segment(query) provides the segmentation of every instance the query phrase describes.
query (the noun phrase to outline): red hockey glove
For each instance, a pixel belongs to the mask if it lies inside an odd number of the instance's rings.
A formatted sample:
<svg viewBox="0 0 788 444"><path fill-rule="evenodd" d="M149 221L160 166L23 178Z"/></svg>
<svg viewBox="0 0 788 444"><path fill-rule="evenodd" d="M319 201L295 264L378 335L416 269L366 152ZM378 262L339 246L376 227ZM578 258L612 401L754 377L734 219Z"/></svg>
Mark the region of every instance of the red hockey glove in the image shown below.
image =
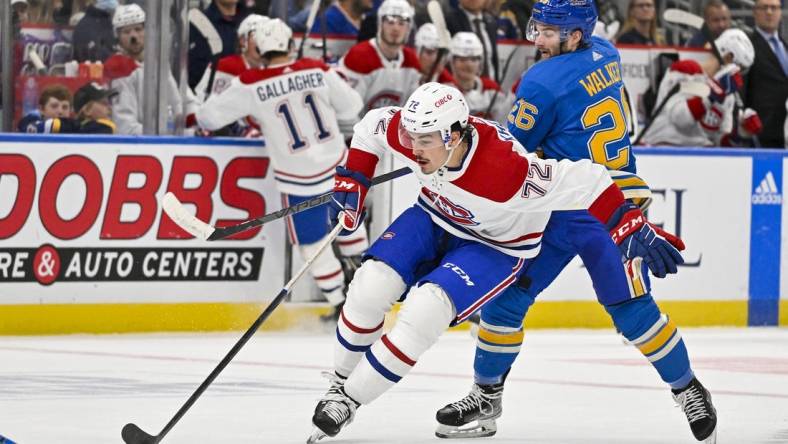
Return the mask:
<svg viewBox="0 0 788 444"><path fill-rule="evenodd" d="M334 226L338 223L342 224L344 228L340 235L346 235L355 231L362 223L365 215L365 211L363 205L365 197L370 186L370 179L360 172L347 169L339 165L336 170L333 195L332 200L329 205L329 217L330 223Z"/></svg>

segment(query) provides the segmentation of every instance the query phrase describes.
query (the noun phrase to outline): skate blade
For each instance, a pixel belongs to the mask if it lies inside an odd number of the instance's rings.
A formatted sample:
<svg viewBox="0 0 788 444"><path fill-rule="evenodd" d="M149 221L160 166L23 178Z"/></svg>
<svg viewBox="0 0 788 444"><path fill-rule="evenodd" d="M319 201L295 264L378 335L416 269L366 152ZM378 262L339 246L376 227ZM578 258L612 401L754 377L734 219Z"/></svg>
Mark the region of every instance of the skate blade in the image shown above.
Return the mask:
<svg viewBox="0 0 788 444"><path fill-rule="evenodd" d="M714 430L711 434L711 435L704 440L704 444L716 444L716 435L717 433L716 426Z"/></svg>
<svg viewBox="0 0 788 444"><path fill-rule="evenodd" d="M469 428L467 424L465 428L440 424L434 433L438 438L447 439L459 439L474 438L489 437L495 435L497 431L497 426L494 419L488 419L486 420L477 421L477 425L470 424Z"/></svg>
<svg viewBox="0 0 788 444"><path fill-rule="evenodd" d="M326 437L328 436L321 430L317 427L314 427L312 432L310 436L306 442L308 444L313 444Z"/></svg>

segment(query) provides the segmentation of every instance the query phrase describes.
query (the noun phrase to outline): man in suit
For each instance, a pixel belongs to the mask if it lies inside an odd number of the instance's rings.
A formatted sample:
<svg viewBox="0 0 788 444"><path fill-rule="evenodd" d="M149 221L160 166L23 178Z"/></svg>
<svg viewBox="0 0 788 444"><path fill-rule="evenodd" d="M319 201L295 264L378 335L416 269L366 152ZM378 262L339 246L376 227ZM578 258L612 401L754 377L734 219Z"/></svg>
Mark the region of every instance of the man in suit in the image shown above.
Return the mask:
<svg viewBox="0 0 788 444"><path fill-rule="evenodd" d="M459 0L459 5L445 12L445 17L448 30L452 36L459 32L474 32L482 42L484 51L481 75L499 80L499 67L497 46L496 42L498 23L495 17L483 10L487 0Z"/></svg>
<svg viewBox="0 0 788 444"><path fill-rule="evenodd" d="M755 109L762 118L764 128L759 139L763 147L785 147L784 123L786 118L786 101L788 97L788 56L786 40L778 34L781 17L780 0L756 0L753 11L756 28L750 36L755 52L755 60L746 77L746 106Z"/></svg>

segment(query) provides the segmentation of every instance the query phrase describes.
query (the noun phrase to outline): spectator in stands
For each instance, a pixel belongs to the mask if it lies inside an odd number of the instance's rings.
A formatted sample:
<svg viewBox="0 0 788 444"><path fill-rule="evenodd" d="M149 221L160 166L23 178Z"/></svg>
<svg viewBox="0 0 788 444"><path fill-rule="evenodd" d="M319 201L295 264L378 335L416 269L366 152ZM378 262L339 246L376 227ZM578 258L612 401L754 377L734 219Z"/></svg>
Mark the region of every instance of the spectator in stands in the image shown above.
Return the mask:
<svg viewBox="0 0 788 444"><path fill-rule="evenodd" d="M118 94L113 90L107 89L91 81L79 89L74 96L74 106L79 122L79 128L77 132L87 134L114 134L116 131L115 123L111 120L112 107L109 101Z"/></svg>
<svg viewBox="0 0 788 444"><path fill-rule="evenodd" d="M481 74L498 80L498 52L496 40L498 33L498 22L496 18L484 10L487 0L459 0L457 7L452 7L444 14L449 32L453 35L459 32L474 32L482 43L484 52Z"/></svg>
<svg viewBox="0 0 788 444"><path fill-rule="evenodd" d="M764 130L760 137L762 147L784 147L784 127L786 116L785 102L788 97L788 56L786 39L778 34L781 17L781 7L780 0L756 0L753 9L755 29L750 36L754 50L755 60L746 77L745 100L746 106L751 107L757 111L763 119Z"/></svg>
<svg viewBox="0 0 788 444"><path fill-rule="evenodd" d="M287 19L287 23L294 33L299 32L305 32L306 28L306 23L313 1L321 1L319 0L294 0L288 2Z"/></svg>
<svg viewBox="0 0 788 444"><path fill-rule="evenodd" d="M74 95L74 109L77 113L76 119L69 116L57 116L26 121L24 125L20 121L20 130L35 133L72 133L95 134L115 134L115 125L110 118L111 110L110 100L117 94L115 91L107 89L95 83L91 82L82 86ZM60 111L64 109L61 104Z"/></svg>
<svg viewBox="0 0 788 444"><path fill-rule="evenodd" d="M113 119L117 124L117 130L118 134L139 135L143 132L143 117L142 100L144 80L144 34L145 12L137 4L129 4L118 7L114 15L112 23L119 40L119 53L107 60L106 75L111 78L111 86L118 94L112 110ZM183 101L180 96L178 87L174 77L170 74L165 90L167 104L172 111L174 120L180 114ZM186 88L186 114L193 117L186 119L187 127L194 125L193 114L197 106L196 99L190 88Z"/></svg>
<svg viewBox="0 0 788 444"><path fill-rule="evenodd" d="M615 43L628 44L651 45L665 45L665 40L661 30L657 26L657 21L654 0L630 0L627 18L618 35Z"/></svg>
<svg viewBox="0 0 788 444"><path fill-rule="evenodd" d="M216 59L236 53L237 30L241 22L248 14L245 4L235 0L213 0L210 6L203 11L220 36L223 44L222 50ZM211 49L206 39L193 24L190 24L189 33L188 76L189 88L195 88L212 59Z"/></svg>
<svg viewBox="0 0 788 444"><path fill-rule="evenodd" d="M112 16L118 4L117 0L97 0L93 5L88 6L83 17L76 26L73 34L74 56L78 62L91 61L104 61L114 53L115 38L112 26Z"/></svg>
<svg viewBox="0 0 788 444"><path fill-rule="evenodd" d="M29 18L28 13L29 6L27 0L11 0L12 10L12 22L17 25L22 23L29 22Z"/></svg>
<svg viewBox="0 0 788 444"><path fill-rule="evenodd" d="M361 22L365 14L373 9L373 0L335 0L325 11L326 34L357 37L361 26ZM315 33L319 33L323 31L322 22L318 17L313 26L311 32Z"/></svg>
<svg viewBox="0 0 788 444"><path fill-rule="evenodd" d="M526 40L525 32L534 2L533 0L505 0L501 2L500 9L495 15L498 17L498 37L502 39L515 39Z"/></svg>
<svg viewBox="0 0 788 444"><path fill-rule="evenodd" d="M697 31L687 42L685 46L695 48L708 48L708 41L705 36L707 32L715 39L721 35L723 31L731 27L731 14L727 5L721 0L709 0L704 9L704 20L703 29Z"/></svg>
<svg viewBox="0 0 788 444"><path fill-rule="evenodd" d="M72 95L68 88L60 84L55 84L45 87L40 96L38 102L39 106L37 110L25 116L19 121L18 128L18 132L37 133L42 126L42 123L48 119L61 118L66 118L71 116L72 101Z"/></svg>

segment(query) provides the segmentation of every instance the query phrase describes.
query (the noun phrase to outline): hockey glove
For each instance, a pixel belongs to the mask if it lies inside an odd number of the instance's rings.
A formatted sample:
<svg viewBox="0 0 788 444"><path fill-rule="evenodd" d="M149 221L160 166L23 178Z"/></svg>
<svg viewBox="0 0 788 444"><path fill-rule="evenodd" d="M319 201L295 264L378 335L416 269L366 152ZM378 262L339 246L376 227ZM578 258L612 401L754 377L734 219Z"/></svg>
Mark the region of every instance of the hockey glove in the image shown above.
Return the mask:
<svg viewBox="0 0 788 444"><path fill-rule="evenodd" d="M370 186L370 180L362 173L339 166L336 170L332 200L329 204L329 217L330 223L334 226L338 223L342 224L344 228L339 235L347 235L357 230L363 221L365 215L365 211L363 205L365 197Z"/></svg>
<svg viewBox="0 0 788 444"><path fill-rule="evenodd" d="M739 67L734 64L724 66L716 75L714 79L709 81L709 85L711 90L709 98L712 102L721 103L725 100L726 96L738 92L743 86L744 82Z"/></svg>
<svg viewBox="0 0 788 444"><path fill-rule="evenodd" d="M616 210L608 221L608 228L614 241L619 247L625 259L632 259L636 257L642 257L654 277L663 278L668 274L677 273L677 266L684 262L677 246L683 247L683 242L678 238L672 235L670 241L661 235L664 231L655 229L646 219L642 212L634 203L627 202Z"/></svg>

